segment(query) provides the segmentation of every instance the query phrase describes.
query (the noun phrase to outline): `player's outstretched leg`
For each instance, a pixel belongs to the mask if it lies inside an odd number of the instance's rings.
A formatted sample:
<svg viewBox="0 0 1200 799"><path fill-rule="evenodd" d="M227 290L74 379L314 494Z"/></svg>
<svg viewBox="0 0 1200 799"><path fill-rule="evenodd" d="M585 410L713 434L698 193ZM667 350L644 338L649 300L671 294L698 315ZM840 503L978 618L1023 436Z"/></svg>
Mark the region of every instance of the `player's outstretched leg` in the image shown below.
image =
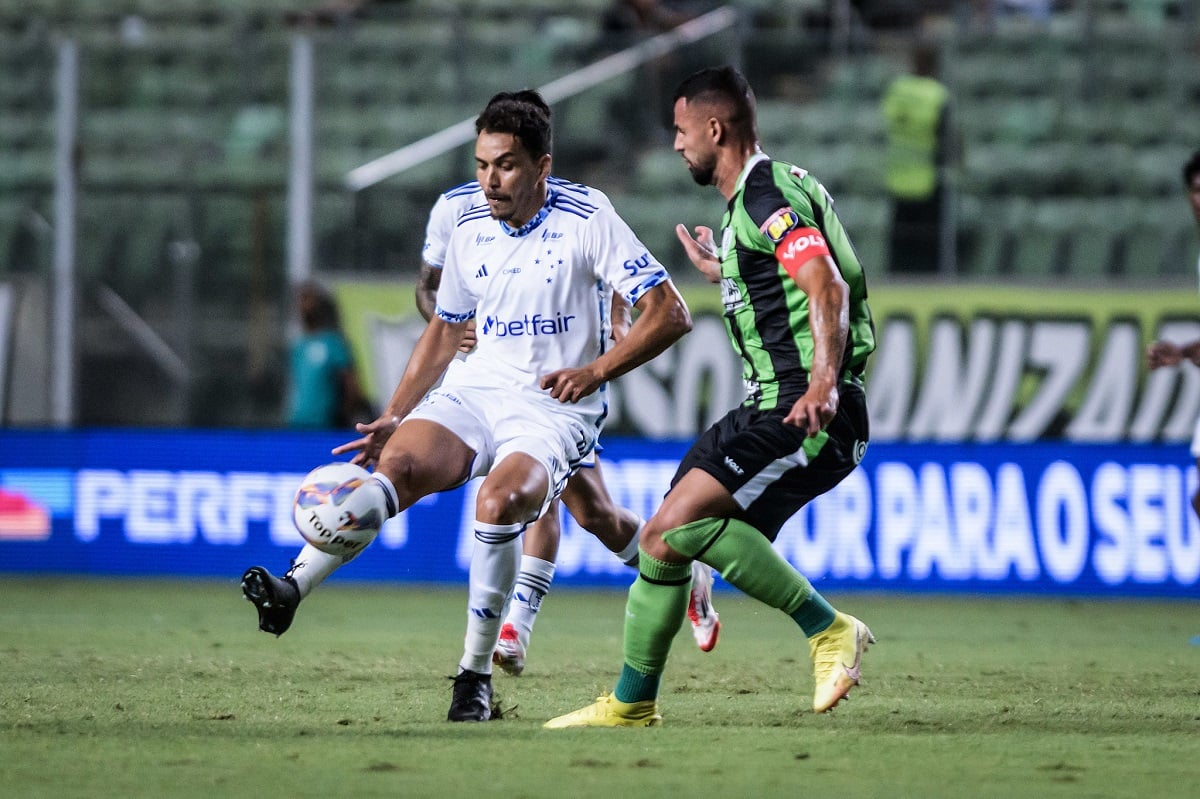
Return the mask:
<svg viewBox="0 0 1200 799"><path fill-rule="evenodd" d="M692 561L692 584L687 614L693 629L693 636L700 651L709 652L716 646L720 630L719 616L712 603L713 572L711 567L699 561Z"/></svg>
<svg viewBox="0 0 1200 799"><path fill-rule="evenodd" d="M253 603L257 609L260 630L279 636L288 630L291 625L300 600L300 592L294 579L289 575L278 579L263 567L252 566L242 575L241 586L245 598Z"/></svg>

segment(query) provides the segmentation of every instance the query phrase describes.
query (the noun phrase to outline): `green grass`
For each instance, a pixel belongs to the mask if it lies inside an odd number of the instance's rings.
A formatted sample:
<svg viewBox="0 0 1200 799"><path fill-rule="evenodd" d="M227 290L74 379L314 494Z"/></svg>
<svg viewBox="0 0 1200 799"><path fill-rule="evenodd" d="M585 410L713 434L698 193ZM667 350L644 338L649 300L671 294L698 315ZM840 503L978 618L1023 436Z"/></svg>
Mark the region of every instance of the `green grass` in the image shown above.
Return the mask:
<svg viewBox="0 0 1200 799"><path fill-rule="evenodd" d="M586 703L612 685L619 666L623 594L556 591L547 598L525 676L494 678L506 719L478 725L448 724L444 718L465 624L465 591L329 584L307 602L290 633L278 639L260 633L235 583L51 580L0 577L0 797L420 797L824 797L1194 797L1200 757L1200 647L1188 643L1200 630L1194 605L1180 603L912 597L850 594L831 598L869 623L880 641L865 658L864 684L832 715L807 713L811 680L806 647L786 617L730 592L716 597L724 625L721 644L707 656L696 650L686 629L675 644L661 702L666 724L660 729L545 731L541 722Z"/></svg>

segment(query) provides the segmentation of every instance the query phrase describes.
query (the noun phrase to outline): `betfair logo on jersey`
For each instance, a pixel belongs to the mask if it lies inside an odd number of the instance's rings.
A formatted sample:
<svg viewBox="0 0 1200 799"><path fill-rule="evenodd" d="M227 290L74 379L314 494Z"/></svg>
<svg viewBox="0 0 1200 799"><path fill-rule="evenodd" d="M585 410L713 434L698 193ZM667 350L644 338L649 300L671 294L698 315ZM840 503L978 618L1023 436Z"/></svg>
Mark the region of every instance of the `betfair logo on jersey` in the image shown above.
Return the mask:
<svg viewBox="0 0 1200 799"><path fill-rule="evenodd" d="M799 222L797 214L789 207L785 207L778 210L759 228L774 244L778 245L790 230L794 228Z"/></svg>
<svg viewBox="0 0 1200 799"><path fill-rule="evenodd" d="M526 336L555 335L569 332L569 324L576 316L557 313L551 318L540 314L527 315L515 320L503 320L496 316L487 316L480 331L482 335L494 336L498 338Z"/></svg>

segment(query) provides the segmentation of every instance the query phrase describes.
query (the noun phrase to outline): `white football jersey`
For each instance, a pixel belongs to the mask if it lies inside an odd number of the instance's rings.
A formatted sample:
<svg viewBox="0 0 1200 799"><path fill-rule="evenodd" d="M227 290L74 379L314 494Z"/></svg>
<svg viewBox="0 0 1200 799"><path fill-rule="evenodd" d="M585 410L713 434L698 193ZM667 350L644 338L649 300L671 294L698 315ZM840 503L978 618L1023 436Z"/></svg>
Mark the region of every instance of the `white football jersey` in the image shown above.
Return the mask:
<svg viewBox="0 0 1200 799"><path fill-rule="evenodd" d="M486 198L478 181L471 181L452 188L441 194L430 212L422 254L422 259L426 264L439 269L444 266L449 240L455 226L464 213L481 205L486 205ZM604 193L592 187L549 175L546 186L567 194L578 196L581 201L597 206L604 205L611 206L611 201Z"/></svg>
<svg viewBox="0 0 1200 799"><path fill-rule="evenodd" d="M460 215L449 240L437 300L437 314L450 323L476 318L477 347L464 360L452 362L442 384L493 387L515 390L539 402L588 417L598 427L608 411L604 388L575 404L562 405L539 386L542 376L557 369L581 367L598 358L608 346L611 328L609 292L616 289L632 306L649 290L670 278L609 203L589 203L585 195L550 183L546 203L530 222L517 230L492 217L485 199Z"/></svg>

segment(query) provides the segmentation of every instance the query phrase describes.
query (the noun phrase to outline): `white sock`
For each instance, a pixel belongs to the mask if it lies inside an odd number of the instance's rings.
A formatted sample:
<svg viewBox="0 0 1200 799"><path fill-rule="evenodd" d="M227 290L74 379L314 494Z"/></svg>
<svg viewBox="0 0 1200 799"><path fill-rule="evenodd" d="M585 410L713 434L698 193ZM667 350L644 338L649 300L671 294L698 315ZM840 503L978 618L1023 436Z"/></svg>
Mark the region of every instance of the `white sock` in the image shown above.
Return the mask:
<svg viewBox="0 0 1200 799"><path fill-rule="evenodd" d="M346 561L342 556L334 555L323 552L310 544L306 544L293 561L291 569L287 573L295 582L299 589L300 597L304 598L324 580Z"/></svg>
<svg viewBox="0 0 1200 799"><path fill-rule="evenodd" d="M527 646L542 602L549 589L555 573L555 563L529 555L523 555L520 562L520 570L517 576L513 599L505 621L515 627L522 645Z"/></svg>
<svg viewBox="0 0 1200 799"><path fill-rule="evenodd" d="M645 522L639 518L637 528L630 542L619 552L615 555L625 564L631 566L636 567L637 563L641 530L643 529Z"/></svg>
<svg viewBox="0 0 1200 799"><path fill-rule="evenodd" d="M383 514L383 519L389 519L398 513L399 500L396 490L390 479L376 471L371 476L371 481L361 486L358 490L369 490L374 483L382 492Z"/></svg>
<svg viewBox="0 0 1200 799"><path fill-rule="evenodd" d="M466 636L460 670L469 670L483 674L490 674L492 669L491 659L498 640L502 617L513 589L521 557L521 533L527 525L522 523L503 525L487 524L475 521L475 541L469 571L470 577Z"/></svg>

